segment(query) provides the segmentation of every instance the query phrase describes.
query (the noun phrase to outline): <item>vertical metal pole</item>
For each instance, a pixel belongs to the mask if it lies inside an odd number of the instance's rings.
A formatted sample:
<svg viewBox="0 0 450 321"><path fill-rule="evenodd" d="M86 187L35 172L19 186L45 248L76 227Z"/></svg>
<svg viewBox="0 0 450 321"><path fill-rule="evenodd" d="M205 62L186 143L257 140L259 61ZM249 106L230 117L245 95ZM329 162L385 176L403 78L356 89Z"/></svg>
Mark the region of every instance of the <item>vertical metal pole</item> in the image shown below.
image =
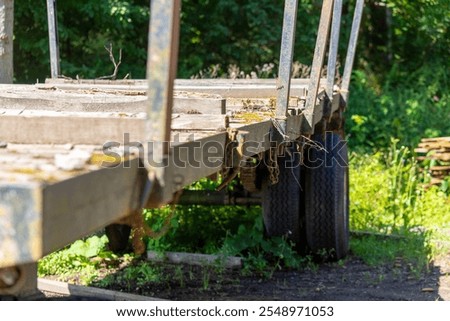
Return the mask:
<svg viewBox="0 0 450 321"><path fill-rule="evenodd" d="M51 68L51 78L57 78L60 74L60 67L59 44L57 23L57 15L56 0L47 0L48 29L49 35L50 62Z"/></svg>
<svg viewBox="0 0 450 321"><path fill-rule="evenodd" d="M314 56L311 71L310 82L308 88L308 94L306 103L305 116L306 124L304 121L305 131L313 134L313 132L316 121L322 118L322 112L319 108L315 108L320 81L321 72L324 61L332 14L333 0L324 0L323 2L321 16L318 31Z"/></svg>
<svg viewBox="0 0 450 321"><path fill-rule="evenodd" d="M347 103L349 86L352 72L355 54L358 37L362 16L364 5L364 0L357 0L356 6L355 8L352 26L350 38L348 47L343 77L341 88L341 92L344 100Z"/></svg>
<svg viewBox="0 0 450 321"><path fill-rule="evenodd" d="M164 187L165 183L164 178L164 172L167 165L167 159L169 151L173 98L173 88L177 70L181 0L151 0L151 13L148 56L147 67L148 89L148 102L146 128L145 139L149 145L147 156L146 165L153 177L157 179L160 186Z"/></svg>
<svg viewBox="0 0 450 321"><path fill-rule="evenodd" d="M277 83L277 89L278 91L276 107L276 118L280 123L283 130L285 130L285 121L287 115L290 91L293 56L295 41L295 35L298 4L298 0L286 0L285 3L281 47L279 67L279 73Z"/></svg>
<svg viewBox="0 0 450 321"><path fill-rule="evenodd" d="M336 67L337 58L339 43L340 32L342 9L342 0L334 0L333 16L330 40L330 46L328 59L327 72L327 83L326 92L330 100L332 100L333 94L333 89L335 81Z"/></svg>
<svg viewBox="0 0 450 321"><path fill-rule="evenodd" d="M0 84L8 84L13 83L13 37L14 15L14 0L0 0Z"/></svg>

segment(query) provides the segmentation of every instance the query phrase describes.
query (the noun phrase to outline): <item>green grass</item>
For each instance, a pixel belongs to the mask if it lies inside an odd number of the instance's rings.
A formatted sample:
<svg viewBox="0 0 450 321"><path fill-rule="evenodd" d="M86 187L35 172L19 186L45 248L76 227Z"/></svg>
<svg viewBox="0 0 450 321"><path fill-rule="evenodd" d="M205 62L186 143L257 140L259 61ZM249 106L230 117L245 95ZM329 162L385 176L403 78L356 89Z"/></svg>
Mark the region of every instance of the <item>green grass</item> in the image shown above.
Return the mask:
<svg viewBox="0 0 450 321"><path fill-rule="evenodd" d="M401 257L414 264L421 269L438 256L449 250L444 245L448 236L443 232L450 227L450 198L440 187L433 187L426 190L423 186L428 177L422 173L407 147L397 147L394 141L389 153L382 154L364 155L353 154L351 158L350 174L351 178L350 196L351 202L350 225L352 230L369 232L382 235L365 237L353 238L351 244L352 251L370 264L379 264L389 262Z"/></svg>

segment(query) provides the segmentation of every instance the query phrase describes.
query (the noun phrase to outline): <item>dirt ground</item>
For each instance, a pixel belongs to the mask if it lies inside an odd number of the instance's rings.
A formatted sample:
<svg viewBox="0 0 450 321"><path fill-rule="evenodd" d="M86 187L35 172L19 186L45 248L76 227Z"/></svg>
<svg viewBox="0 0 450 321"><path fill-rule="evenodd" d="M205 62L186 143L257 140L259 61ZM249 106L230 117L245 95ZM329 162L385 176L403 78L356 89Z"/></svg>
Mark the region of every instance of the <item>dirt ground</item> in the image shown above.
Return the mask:
<svg viewBox="0 0 450 321"><path fill-rule="evenodd" d="M179 265L176 275L159 284L134 285L117 283L108 289L123 291L170 300L281 300L316 301L387 300L391 301L404 300L418 300L423 301L450 300L450 256L442 258L429 267L428 271L418 272L410 265L403 263L400 259L391 265L375 267L368 266L358 258L350 256L342 263L327 263L319 265L315 268L298 271L276 271L271 278L253 277L244 277L237 271L229 271L218 273L213 270L207 271L191 267L182 267L182 275Z"/></svg>

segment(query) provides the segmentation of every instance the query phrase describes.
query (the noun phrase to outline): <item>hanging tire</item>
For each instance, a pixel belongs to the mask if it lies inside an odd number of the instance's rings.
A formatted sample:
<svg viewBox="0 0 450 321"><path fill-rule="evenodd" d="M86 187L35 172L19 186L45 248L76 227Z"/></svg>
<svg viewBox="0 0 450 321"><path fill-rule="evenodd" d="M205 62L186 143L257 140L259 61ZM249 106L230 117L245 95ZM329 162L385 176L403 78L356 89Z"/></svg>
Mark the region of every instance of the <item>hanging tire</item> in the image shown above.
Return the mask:
<svg viewBox="0 0 450 321"><path fill-rule="evenodd" d="M129 239L131 232L131 226L124 224L111 224L105 227L105 233L107 236L109 241L108 246L109 250L115 253L120 253L125 251L129 249Z"/></svg>
<svg viewBox="0 0 450 321"><path fill-rule="evenodd" d="M279 175L277 184L272 185L267 182L263 186L261 193L263 216L266 234L271 237L276 236L284 236L295 243L299 246L304 235L300 218L300 156L298 152L294 152L295 148L288 148L291 152L282 157L278 157Z"/></svg>
<svg viewBox="0 0 450 321"><path fill-rule="evenodd" d="M323 148L310 147L305 158L304 175L305 185L304 192L304 211L306 226L306 236L308 247L315 253L320 253L323 259L339 260L347 255L349 247L349 208L348 185L348 155L347 146L339 135L331 132L326 132L324 142L323 135L313 135L313 140Z"/></svg>

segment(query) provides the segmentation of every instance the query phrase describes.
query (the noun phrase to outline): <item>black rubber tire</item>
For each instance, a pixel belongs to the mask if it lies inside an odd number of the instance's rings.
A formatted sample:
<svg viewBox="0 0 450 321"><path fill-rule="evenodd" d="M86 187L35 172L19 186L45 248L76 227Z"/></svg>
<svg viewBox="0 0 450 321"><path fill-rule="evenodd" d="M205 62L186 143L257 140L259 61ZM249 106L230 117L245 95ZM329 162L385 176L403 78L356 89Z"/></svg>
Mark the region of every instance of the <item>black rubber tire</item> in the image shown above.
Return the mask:
<svg viewBox="0 0 450 321"><path fill-rule="evenodd" d="M327 131L324 142L323 135L315 135L313 138L315 142L321 145L324 149L312 147L308 149L304 165L305 186L304 191L304 211L306 227L306 238L309 249L315 253L319 253L326 260L339 260L347 255L349 248L349 203L348 170L348 154L347 145L338 134Z"/></svg>
<svg viewBox="0 0 450 321"><path fill-rule="evenodd" d="M265 227L266 235L271 237L276 236L285 236L296 244L298 248L304 235L300 218L300 154L297 152L292 152L295 148L290 148L291 153L278 158L279 171L279 180L277 184L271 185L267 182L263 185L261 193L262 202L263 218Z"/></svg>
<svg viewBox="0 0 450 321"><path fill-rule="evenodd" d="M121 224L111 224L105 227L105 233L107 236L109 241L108 246L109 250L113 251L115 253L121 253L129 249L129 239L131 232L131 228L129 225Z"/></svg>

